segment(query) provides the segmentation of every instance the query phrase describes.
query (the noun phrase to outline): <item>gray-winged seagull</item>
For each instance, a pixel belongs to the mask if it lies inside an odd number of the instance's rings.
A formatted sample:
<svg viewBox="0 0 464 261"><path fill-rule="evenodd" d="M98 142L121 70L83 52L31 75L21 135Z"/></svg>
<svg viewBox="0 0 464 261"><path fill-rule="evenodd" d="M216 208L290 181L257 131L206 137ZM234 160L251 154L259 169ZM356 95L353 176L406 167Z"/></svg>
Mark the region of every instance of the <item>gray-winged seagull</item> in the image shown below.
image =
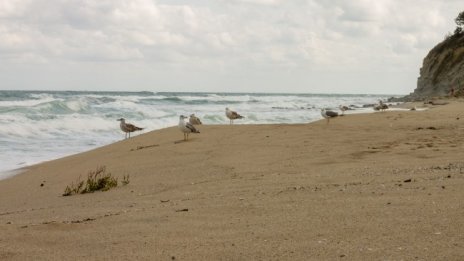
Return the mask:
<svg viewBox="0 0 464 261"><path fill-rule="evenodd" d="M381 100L379 100L379 104L375 106L374 105L374 110L378 111L381 110L379 111L384 111L389 108L387 104L383 103L383 101Z"/></svg>
<svg viewBox="0 0 464 261"><path fill-rule="evenodd" d="M237 119L241 119L245 117L243 116L242 116L236 112L231 110L228 108L227 107L225 113L228 119L229 118L230 120L230 124L233 124L233 120Z"/></svg>
<svg viewBox="0 0 464 261"><path fill-rule="evenodd" d="M202 124L201 120L197 117L196 118L195 114L191 114L189 118L189 120L190 124L195 125L200 125Z"/></svg>
<svg viewBox="0 0 464 261"><path fill-rule="evenodd" d="M333 118L338 116L338 113L333 111L327 110L324 108L322 109L321 110L321 114L327 121L327 125L329 122L330 118Z"/></svg>
<svg viewBox="0 0 464 261"><path fill-rule="evenodd" d="M188 135L191 133L201 133L190 123L185 121L184 119L187 119L187 117L182 115L181 114L179 118L179 122L178 126L180 130L184 133L184 139L185 141L188 140Z"/></svg>
<svg viewBox="0 0 464 261"><path fill-rule="evenodd" d="M342 113L343 116L344 114L344 112L350 109L348 108L350 107L341 105L340 104L339 108Z"/></svg>
<svg viewBox="0 0 464 261"><path fill-rule="evenodd" d="M116 121L120 121L120 127L123 132L125 132L125 137L126 139L128 135L130 139L130 133L133 132L141 130L143 130L143 128L141 128L129 123L126 123L124 118L121 118Z"/></svg>

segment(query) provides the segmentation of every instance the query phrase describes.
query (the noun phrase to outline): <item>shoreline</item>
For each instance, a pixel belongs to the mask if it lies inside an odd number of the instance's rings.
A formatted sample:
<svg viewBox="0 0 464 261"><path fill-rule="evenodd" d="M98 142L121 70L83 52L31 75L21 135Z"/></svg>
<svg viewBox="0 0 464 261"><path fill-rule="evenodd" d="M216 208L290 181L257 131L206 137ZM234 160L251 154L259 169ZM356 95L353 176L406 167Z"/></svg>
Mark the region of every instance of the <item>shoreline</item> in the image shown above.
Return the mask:
<svg viewBox="0 0 464 261"><path fill-rule="evenodd" d="M9 178L15 175L14 173L18 172L18 174L24 172L20 169L26 169L37 165L67 157L72 156L78 154L85 153L97 149L101 147L108 146L122 140L114 142L91 148L87 150L78 152L73 152L57 157L55 157L41 161L35 162L21 167L10 169L0 170L0 182L4 179ZM311 124L323 120L322 116L321 119L317 119L312 121L307 122L295 123L258 123L248 124L250 123L242 124L239 123L235 125L251 125L249 126L258 125L290 125L307 124ZM377 113L371 108L364 108L364 110L356 111L354 108L345 113L345 115L366 114ZM409 109L407 103L408 102L399 104L396 101L394 106L393 104L389 110L390 111L408 111ZM151 132L169 128L176 127L177 126L171 126L162 128L146 131L137 135L145 134ZM229 125L226 121L224 124L207 124L201 126L214 126ZM372 109L372 111L368 111L365 109ZM424 109L418 109L421 110L426 110ZM358 109L363 109L362 107Z"/></svg>
<svg viewBox="0 0 464 261"><path fill-rule="evenodd" d="M101 147L110 145L119 141L114 141L114 142L106 144L91 148L87 150L75 152L71 152L57 157L54 157L40 161L36 161L30 164L16 168L10 169L0 170L0 181L4 179L13 176L10 174L6 174L12 172L16 172L21 169L26 169L32 166L59 159L90 151L97 149ZM375 113L377 112L370 107L360 107L356 109L351 109L344 113L347 115L354 114L366 114ZM323 120L322 116L320 119L315 119L311 121L307 122L291 123L253 123L237 124L240 125L268 125L305 124L310 124L318 121ZM409 102L392 102L389 111L407 111ZM155 129L147 131L149 132L156 131L163 129L170 128L176 126L170 126L159 129ZM214 126L217 125L226 125L229 123L225 122L222 124L205 124ZM5 177L2 177L2 173L5 173ZM147 133L146 131L140 134ZM342 112L336 111L340 114ZM356 93L352 95L357 95ZM370 95L369 93L365 95Z"/></svg>
<svg viewBox="0 0 464 261"><path fill-rule="evenodd" d="M0 171L11 170L85 151L120 140L124 136L115 120L122 117L146 130L154 130L177 125L179 114L189 115L194 113L202 119L204 124L224 124L228 122L224 114L225 105L234 106L237 111L245 112L246 118L240 121L246 124L253 123L305 123L321 118L319 108L323 106L346 104L357 108L388 98L380 95L356 95L348 96L328 94L324 96L314 94L305 96L290 94L240 94L222 95L218 93L203 94L195 93L166 93L162 94L121 92L116 93L68 92L40 92L32 93L27 91L23 93L5 93L0 116L3 120L4 127L0 132L1 140L3 145L0 149Z"/></svg>
<svg viewBox="0 0 464 261"><path fill-rule="evenodd" d="M186 259L199 260L236 259L331 260L345 257L351 260L400 259L436 259L459 260L464 258L464 252L461 247L464 209L460 200L464 195L463 155L464 101L459 100L423 111L392 111L362 114L351 114L331 120L329 124L322 120L304 124L240 125L202 125L199 134L193 135L184 143L182 134L176 126L149 132L89 151L29 167L25 175L18 175L0 181L0 243L0 257L13 260L30 259L40 260L61 259L71 256L83 259L97 260L102 257L118 260L131 259L158 260ZM100 166L105 166L108 172L120 180L127 174L131 182L108 191L62 197L65 187Z"/></svg>
<svg viewBox="0 0 464 261"><path fill-rule="evenodd" d="M11 170L1 171L0 172L0 183L3 180L10 178L14 176L19 175L25 172L27 172L28 168L27 170L28 167L22 167L24 168L19 168ZM38 164L40 164L39 162Z"/></svg>

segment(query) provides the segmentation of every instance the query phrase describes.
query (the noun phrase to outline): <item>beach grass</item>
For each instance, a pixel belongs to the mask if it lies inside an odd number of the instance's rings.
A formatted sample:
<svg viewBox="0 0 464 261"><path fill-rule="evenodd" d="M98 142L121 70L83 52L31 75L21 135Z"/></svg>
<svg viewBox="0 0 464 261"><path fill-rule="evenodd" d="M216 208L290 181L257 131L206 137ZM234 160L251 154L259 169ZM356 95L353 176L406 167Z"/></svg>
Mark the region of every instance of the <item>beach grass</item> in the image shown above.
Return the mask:
<svg viewBox="0 0 464 261"><path fill-rule="evenodd" d="M63 196L68 196L76 194L80 194L91 193L97 191L106 191L118 185L118 180L109 173L106 173L106 166L100 166L102 167L97 167L95 171L89 171L86 182L80 181L80 177L74 184L74 182L70 185L66 186ZM129 177L124 175L123 184L129 184Z"/></svg>

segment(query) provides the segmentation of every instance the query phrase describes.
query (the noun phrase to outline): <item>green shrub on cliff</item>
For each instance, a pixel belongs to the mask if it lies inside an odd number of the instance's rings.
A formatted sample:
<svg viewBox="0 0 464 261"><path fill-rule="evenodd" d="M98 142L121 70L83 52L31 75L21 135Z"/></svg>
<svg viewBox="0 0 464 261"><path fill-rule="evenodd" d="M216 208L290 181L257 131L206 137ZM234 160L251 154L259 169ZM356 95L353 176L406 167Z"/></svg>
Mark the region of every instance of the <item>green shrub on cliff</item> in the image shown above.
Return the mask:
<svg viewBox="0 0 464 261"><path fill-rule="evenodd" d="M457 17L456 17L455 21L457 25L457 26L454 33L455 35L459 35L463 33L464 19L464 11L461 11Z"/></svg>
<svg viewBox="0 0 464 261"><path fill-rule="evenodd" d="M464 11L462 11L462 13L461 11L455 20L456 24L460 27L464 26Z"/></svg>

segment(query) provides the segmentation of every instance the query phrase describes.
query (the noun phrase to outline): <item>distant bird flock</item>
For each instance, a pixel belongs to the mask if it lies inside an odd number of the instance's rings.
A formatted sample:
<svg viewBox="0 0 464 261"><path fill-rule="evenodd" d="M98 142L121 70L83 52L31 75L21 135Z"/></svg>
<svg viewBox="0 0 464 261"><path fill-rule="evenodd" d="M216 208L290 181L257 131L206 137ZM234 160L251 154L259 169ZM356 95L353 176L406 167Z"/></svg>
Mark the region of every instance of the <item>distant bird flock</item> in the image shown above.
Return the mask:
<svg viewBox="0 0 464 261"><path fill-rule="evenodd" d="M201 133L194 125L202 125L201 119L194 115L196 114L191 114L189 118L181 114L179 117L178 129L184 134L184 141L187 141L190 133ZM331 118L339 117L340 116L344 116L345 111L352 109L347 106L339 105L340 115L338 112L324 108L321 109L321 116L326 120L326 124L329 124ZM130 138L130 133L137 131L143 130L145 128L141 128L129 123L126 123L124 117L117 120L120 121L120 128L125 134L125 138ZM236 120L246 118L235 111L225 108L225 116L230 120L229 124L233 126L233 121ZM373 109L376 111L384 111L389 108L387 104L383 103L380 99L378 104L374 105ZM185 120L188 119L188 122Z"/></svg>

